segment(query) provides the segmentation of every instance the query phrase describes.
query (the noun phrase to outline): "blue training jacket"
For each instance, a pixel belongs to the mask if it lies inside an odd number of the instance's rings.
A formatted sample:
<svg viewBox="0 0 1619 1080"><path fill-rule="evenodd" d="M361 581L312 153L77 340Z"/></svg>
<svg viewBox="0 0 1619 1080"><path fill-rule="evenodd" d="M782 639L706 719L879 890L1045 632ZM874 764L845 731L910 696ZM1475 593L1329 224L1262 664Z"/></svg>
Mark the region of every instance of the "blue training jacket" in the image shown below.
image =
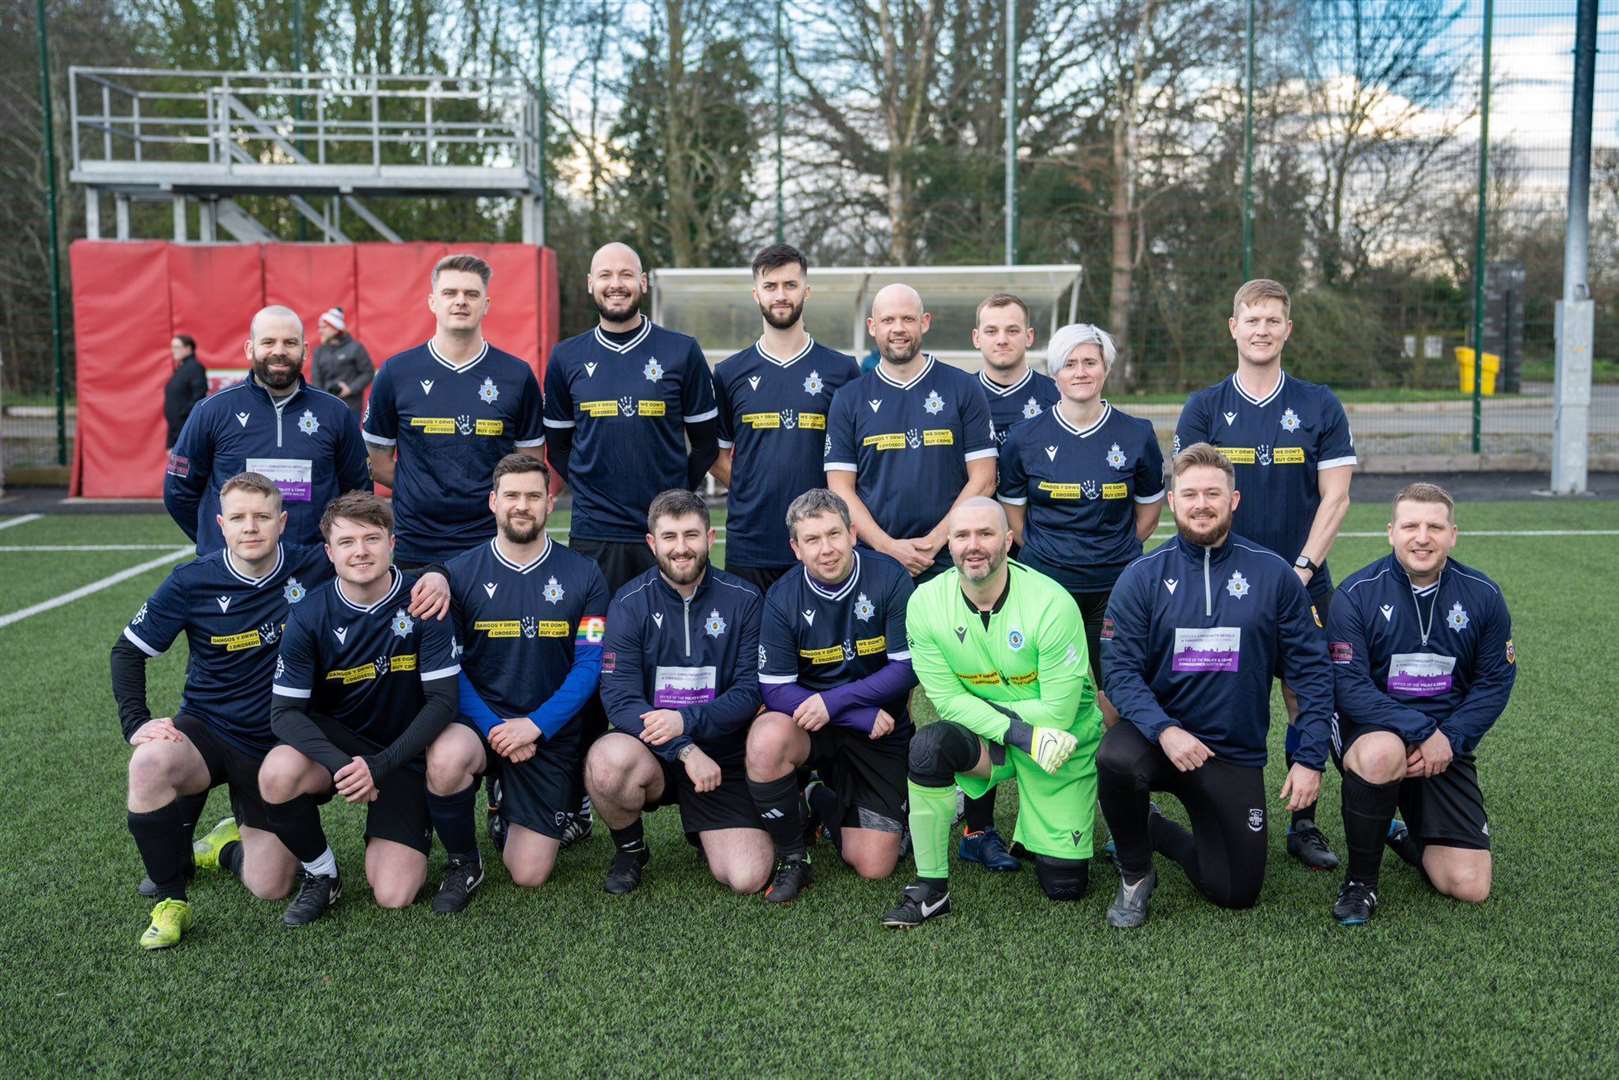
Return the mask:
<svg viewBox="0 0 1619 1080"><path fill-rule="evenodd" d="M1175 537L1126 567L1112 591L1101 635L1104 690L1121 715L1155 743L1166 726L1178 725L1203 741L1217 757L1242 766L1263 766L1266 762L1272 677L1279 674L1297 695L1301 710L1297 724L1303 738L1294 760L1321 771L1327 760L1333 702L1332 676L1326 641L1303 585L1289 563L1271 551L1232 532L1219 547L1208 549Z"/></svg>

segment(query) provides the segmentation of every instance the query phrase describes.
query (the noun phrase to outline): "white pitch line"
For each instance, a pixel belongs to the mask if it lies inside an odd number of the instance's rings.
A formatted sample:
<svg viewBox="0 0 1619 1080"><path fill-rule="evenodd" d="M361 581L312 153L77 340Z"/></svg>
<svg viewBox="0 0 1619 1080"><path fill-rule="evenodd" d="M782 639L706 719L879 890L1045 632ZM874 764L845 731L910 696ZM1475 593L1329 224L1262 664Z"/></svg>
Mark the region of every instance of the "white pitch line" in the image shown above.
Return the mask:
<svg viewBox="0 0 1619 1080"><path fill-rule="evenodd" d="M17 611L0 616L0 629L32 616L73 602L84 597L111 587L131 578L166 565L194 553L194 549L189 546L171 550L168 554L119 572L64 594Z"/></svg>
<svg viewBox="0 0 1619 1080"><path fill-rule="evenodd" d="M155 544L103 545L73 545L69 544L49 545L0 545L0 553L86 552L172 551L175 546L171 543Z"/></svg>
<svg viewBox="0 0 1619 1080"><path fill-rule="evenodd" d="M26 514L0 522L0 530L1 530L39 520L45 515L34 512L33 514Z"/></svg>

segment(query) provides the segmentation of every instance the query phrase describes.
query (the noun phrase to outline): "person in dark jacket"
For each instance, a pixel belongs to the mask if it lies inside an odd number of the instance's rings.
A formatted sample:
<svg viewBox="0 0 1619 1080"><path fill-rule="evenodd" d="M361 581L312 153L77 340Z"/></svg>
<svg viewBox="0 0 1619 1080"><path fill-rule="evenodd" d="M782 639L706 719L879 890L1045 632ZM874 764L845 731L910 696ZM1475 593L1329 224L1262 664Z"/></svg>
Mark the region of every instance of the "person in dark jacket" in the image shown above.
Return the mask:
<svg viewBox="0 0 1619 1080"><path fill-rule="evenodd" d="M208 381L206 371L197 357L195 339L188 335L175 335L171 342L171 352L173 359L173 371L165 387L164 402L164 414L167 426L166 449L173 448L186 421L195 406L208 396Z"/></svg>
<svg viewBox="0 0 1619 1080"><path fill-rule="evenodd" d="M1147 901L1156 884L1152 853L1160 852L1180 865L1199 892L1222 908L1250 908L1258 899L1265 872L1268 818L1264 785L1272 680L1279 675L1294 689L1300 704L1300 741L1280 794L1290 810L1315 801L1328 754L1333 707L1332 668L1306 589L1285 559L1230 530L1238 500L1231 463L1213 446L1197 442L1175 456L1169 498L1179 535L1127 566L1113 588L1101 633L1104 686L1121 719L1105 736L1097 753L1098 795L1115 843L1122 884L1106 918L1116 928L1135 928L1147 921ZM1190 831L1153 811L1150 792L1169 791L1183 803L1191 819Z"/></svg>
<svg viewBox="0 0 1619 1080"><path fill-rule="evenodd" d="M1490 831L1474 757L1478 745L1505 709L1517 675L1510 616L1500 589L1484 574L1449 557L1458 539L1451 496L1436 484L1414 483L1396 497L1388 533L1393 552L1345 579L1326 625L1335 677L1336 718L1333 748L1343 770L1343 812L1349 851L1348 871L1333 912L1340 925L1364 925L1376 909L1378 877L1385 837L1400 855L1417 866L1438 892L1466 902L1481 903L1489 896L1492 873ZM1390 826L1397 809L1405 814L1410 827Z"/></svg>
<svg viewBox="0 0 1619 1080"><path fill-rule="evenodd" d="M375 367L365 347L347 331L343 308L335 307L323 313L317 323L321 344L315 348L312 361L310 382L315 386L339 398L359 417L362 412L366 389L374 377Z"/></svg>

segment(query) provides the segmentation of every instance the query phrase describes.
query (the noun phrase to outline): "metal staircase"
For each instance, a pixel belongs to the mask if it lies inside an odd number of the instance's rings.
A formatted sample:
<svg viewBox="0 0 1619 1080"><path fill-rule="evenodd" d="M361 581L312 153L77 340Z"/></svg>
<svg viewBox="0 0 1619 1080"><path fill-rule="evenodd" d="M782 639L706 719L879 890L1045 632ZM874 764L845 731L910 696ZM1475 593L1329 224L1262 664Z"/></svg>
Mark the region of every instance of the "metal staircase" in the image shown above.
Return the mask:
<svg viewBox="0 0 1619 1080"><path fill-rule="evenodd" d="M350 214L388 241L401 240L367 205L365 199L435 195L512 198L520 204L524 242L541 243L541 152L537 102L521 80L328 73L227 72L75 67L69 71L73 161L70 179L87 187L87 233L100 238L102 194L113 197L115 237L130 238L130 200L168 201L173 205L174 240L186 241L195 206L199 240L216 241L220 231L243 243L281 240L237 201L245 195L282 196L324 241L348 242L342 215Z"/></svg>

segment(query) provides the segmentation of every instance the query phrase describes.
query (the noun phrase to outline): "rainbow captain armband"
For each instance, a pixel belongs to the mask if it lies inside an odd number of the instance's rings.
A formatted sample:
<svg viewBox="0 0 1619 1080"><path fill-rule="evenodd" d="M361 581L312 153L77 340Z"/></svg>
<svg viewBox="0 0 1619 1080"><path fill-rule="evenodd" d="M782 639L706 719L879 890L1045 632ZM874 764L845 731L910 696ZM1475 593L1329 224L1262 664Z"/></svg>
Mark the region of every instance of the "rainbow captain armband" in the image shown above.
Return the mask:
<svg viewBox="0 0 1619 1080"><path fill-rule="evenodd" d="M604 616L596 615L585 615L580 618L575 635L576 644L600 644L605 636L606 621Z"/></svg>

